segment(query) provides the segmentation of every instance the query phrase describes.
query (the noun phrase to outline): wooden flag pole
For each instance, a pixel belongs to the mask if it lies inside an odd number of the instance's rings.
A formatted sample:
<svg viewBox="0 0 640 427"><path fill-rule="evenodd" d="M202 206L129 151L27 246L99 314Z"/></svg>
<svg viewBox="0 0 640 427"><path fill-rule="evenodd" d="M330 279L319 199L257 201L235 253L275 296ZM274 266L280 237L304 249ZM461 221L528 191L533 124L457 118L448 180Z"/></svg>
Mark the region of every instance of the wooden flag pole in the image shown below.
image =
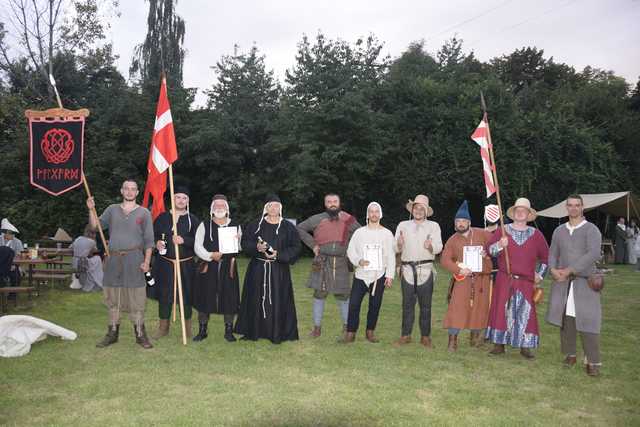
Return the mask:
<svg viewBox="0 0 640 427"><path fill-rule="evenodd" d="M104 247L106 257L110 256L108 245L98 216L94 206L90 211L90 212L96 220L97 225L100 236ZM49 74L50 82L54 90L59 108L64 109L57 87L55 80L53 75ZM82 171L82 181L88 198L92 197L88 183L84 174Z"/></svg>
<svg viewBox="0 0 640 427"><path fill-rule="evenodd" d="M184 309L183 292L180 268L179 245L174 242L175 254L174 270L175 282L177 285L178 295L180 310L180 318L182 330L183 345L187 344L185 320L184 315ZM173 230L173 236L178 237L177 228L177 222L175 210L174 189L174 182L173 178L172 165L170 164L168 169L169 171L170 195L171 203L171 211ZM176 296L174 292L174 308L175 306L175 298ZM175 310L174 315L175 317Z"/></svg>
<svg viewBox="0 0 640 427"><path fill-rule="evenodd" d="M105 237L95 206L91 210L91 215L93 215L96 221L100 237L103 243L104 248L106 257L109 257L110 255L108 244ZM88 183L83 172L82 174L82 179L86 193L88 198L92 197L89 187Z"/></svg>
<svg viewBox="0 0 640 427"><path fill-rule="evenodd" d="M506 237L506 233L501 198L500 188L494 154L488 117L487 110L483 94L481 91L481 104L484 114L483 119L486 123L488 148L492 165L492 172L496 189L496 196L500 214L500 222L502 237ZM507 267L507 274L511 274L509 253L507 247L504 248Z"/></svg>

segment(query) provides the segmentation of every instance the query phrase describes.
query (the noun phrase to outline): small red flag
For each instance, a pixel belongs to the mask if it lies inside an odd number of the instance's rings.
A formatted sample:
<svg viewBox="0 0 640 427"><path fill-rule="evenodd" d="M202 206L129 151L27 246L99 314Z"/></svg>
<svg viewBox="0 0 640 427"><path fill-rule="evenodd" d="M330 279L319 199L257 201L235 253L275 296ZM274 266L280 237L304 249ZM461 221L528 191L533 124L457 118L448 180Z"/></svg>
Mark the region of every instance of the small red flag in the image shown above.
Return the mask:
<svg viewBox="0 0 640 427"><path fill-rule="evenodd" d="M486 197L488 198L496 192L496 189L493 176L494 164L493 166L490 158L489 147L487 136L487 122L483 119L471 136L471 139L475 141L480 147L480 154L482 159L483 165L484 180L486 189Z"/></svg>

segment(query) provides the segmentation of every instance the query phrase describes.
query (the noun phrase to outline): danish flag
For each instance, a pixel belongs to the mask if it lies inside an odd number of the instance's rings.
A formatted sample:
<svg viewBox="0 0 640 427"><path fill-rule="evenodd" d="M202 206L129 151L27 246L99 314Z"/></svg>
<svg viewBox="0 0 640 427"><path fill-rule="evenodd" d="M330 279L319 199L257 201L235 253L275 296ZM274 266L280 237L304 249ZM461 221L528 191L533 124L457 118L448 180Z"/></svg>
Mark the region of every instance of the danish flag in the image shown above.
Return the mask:
<svg viewBox="0 0 640 427"><path fill-rule="evenodd" d="M171 164L177 160L178 156L173 124L167 92L166 82L166 78L163 77L161 85L156 114L154 129L147 167L148 171L148 178L146 183L143 202L143 206L147 208L150 194L153 198L152 216L154 220L160 214L165 211L164 200L164 195L167 185L167 170Z"/></svg>
<svg viewBox="0 0 640 427"><path fill-rule="evenodd" d="M489 152L488 131L488 125L485 116L471 136L471 139L477 143L480 147L480 153L483 164L484 179L486 190L486 197L488 198L496 192L496 189L494 181L493 172L496 166L492 164Z"/></svg>

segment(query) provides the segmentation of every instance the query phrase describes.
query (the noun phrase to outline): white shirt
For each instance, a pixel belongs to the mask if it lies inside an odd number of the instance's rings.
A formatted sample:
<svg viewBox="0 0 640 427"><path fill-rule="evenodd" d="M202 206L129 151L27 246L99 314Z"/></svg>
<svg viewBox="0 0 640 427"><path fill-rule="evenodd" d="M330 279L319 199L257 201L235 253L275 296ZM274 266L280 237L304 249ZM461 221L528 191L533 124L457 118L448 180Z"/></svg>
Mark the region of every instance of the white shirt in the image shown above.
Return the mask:
<svg viewBox="0 0 640 427"><path fill-rule="evenodd" d="M363 226L355 231L349 243L347 250L347 255L350 261L355 267L355 277L363 282L368 286L375 282L383 276L393 279L395 271L395 260L394 241L393 234L387 229L383 227L377 228L372 228L368 226ZM382 249L382 264L385 269L377 270L366 270L358 264L363 258L364 244L380 244Z"/></svg>
<svg viewBox="0 0 640 427"><path fill-rule="evenodd" d="M407 220L399 223L396 230L394 246L396 252L401 253L401 261L410 261L434 260L436 255L442 251L443 245L441 235L441 230L439 224L433 221L427 220L420 222L413 220ZM418 285L424 284L431 277L433 264L429 263L417 266ZM405 281L410 284L414 284L412 268L408 265L402 266L402 274ZM404 239L404 244L400 252L397 244L400 234L402 232ZM431 239L432 243L432 252L424 248L424 243L427 239Z"/></svg>
<svg viewBox="0 0 640 427"><path fill-rule="evenodd" d="M575 310L575 302L573 288L573 280L570 287L568 296L567 301L565 315L572 317L576 317ZM566 227L568 230L570 235L572 235L574 231L582 226L588 222L584 218L580 223L573 227L569 222L566 223Z"/></svg>
<svg viewBox="0 0 640 427"><path fill-rule="evenodd" d="M197 256L201 259L208 262L212 260L212 252L207 251L204 246L205 233L205 229L204 222L201 222L198 227L196 231L195 239L194 244L194 250ZM231 221L230 219L227 219L225 224L218 227L227 227ZM241 237L242 232L240 226L238 226L238 230L239 240ZM214 222L213 222L212 226L217 227L219 226Z"/></svg>

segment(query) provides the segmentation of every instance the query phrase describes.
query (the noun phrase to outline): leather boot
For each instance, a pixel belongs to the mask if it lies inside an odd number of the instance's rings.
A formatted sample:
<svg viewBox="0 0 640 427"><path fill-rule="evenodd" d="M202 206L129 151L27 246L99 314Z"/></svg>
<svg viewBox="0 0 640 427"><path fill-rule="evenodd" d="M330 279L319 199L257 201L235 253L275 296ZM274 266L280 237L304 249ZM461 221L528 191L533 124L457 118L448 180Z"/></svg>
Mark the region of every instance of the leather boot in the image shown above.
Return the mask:
<svg viewBox="0 0 640 427"><path fill-rule="evenodd" d="M428 336L422 336L421 339L420 343L426 348L429 349L433 349L433 346L431 338Z"/></svg>
<svg viewBox="0 0 640 427"><path fill-rule="evenodd" d="M380 341L375 337L374 333L374 330L366 330L366 338L369 342L373 343L377 343Z"/></svg>
<svg viewBox="0 0 640 427"><path fill-rule="evenodd" d="M96 344L96 347L103 348L115 343L118 341L119 333L119 329L120 325L118 324L114 326L112 325L108 325L108 330L107 334L103 338L103 339Z"/></svg>
<svg viewBox="0 0 640 427"><path fill-rule="evenodd" d="M398 347L411 343L411 336L402 336L392 344L396 347Z"/></svg>
<svg viewBox="0 0 640 427"><path fill-rule="evenodd" d="M470 343L471 347L475 347L478 348L483 346L484 342L479 331L471 331L470 336Z"/></svg>
<svg viewBox="0 0 640 427"><path fill-rule="evenodd" d="M190 319L185 319L185 323L186 337L188 340L192 339L192 320Z"/></svg>
<svg viewBox="0 0 640 427"><path fill-rule="evenodd" d="M600 372L599 371L599 365L587 363L585 368L586 370L587 375L594 377L595 377L599 376Z"/></svg>
<svg viewBox="0 0 640 427"><path fill-rule="evenodd" d="M567 367L565 368L570 368L574 366L577 362L577 357L574 355L567 355L564 360L563 362L563 366Z"/></svg>
<svg viewBox="0 0 640 427"><path fill-rule="evenodd" d="M531 351L529 348L521 348L520 351L521 356L526 359L528 360L532 360L536 357L535 356Z"/></svg>
<svg viewBox="0 0 640 427"><path fill-rule="evenodd" d="M504 344L494 344L494 348L487 354L492 355L501 355L505 354L505 348Z"/></svg>
<svg viewBox="0 0 640 427"><path fill-rule="evenodd" d="M145 349L149 349L153 347L149 340L147 335L146 330L144 323L143 323L139 326L134 325L134 331L136 339L136 343L138 344Z"/></svg>
<svg viewBox="0 0 640 427"><path fill-rule="evenodd" d="M451 352L456 352L457 350L458 345L457 340L457 335L451 335L450 333L448 341L448 351Z"/></svg>
<svg viewBox="0 0 640 427"><path fill-rule="evenodd" d="M355 332L346 332L344 336L339 342L345 344L349 344L354 342L355 340Z"/></svg>
<svg viewBox="0 0 640 427"><path fill-rule="evenodd" d="M161 319L160 318L157 332L152 336L152 339L157 340L163 337L168 335L170 327L170 323L169 319Z"/></svg>
<svg viewBox="0 0 640 427"><path fill-rule="evenodd" d="M225 332L224 337L227 342L235 342L236 340L235 336L233 334L233 327L232 323L225 323Z"/></svg>
<svg viewBox="0 0 640 427"><path fill-rule="evenodd" d="M320 337L321 335L321 327L319 326L315 326L315 324L312 330L309 334L310 337L315 338Z"/></svg>
<svg viewBox="0 0 640 427"><path fill-rule="evenodd" d="M193 341L197 341L195 342L201 341L207 338L208 336L207 332L208 326L208 322L202 322L200 323L199 324L199 330L198 335L196 335L193 339Z"/></svg>

